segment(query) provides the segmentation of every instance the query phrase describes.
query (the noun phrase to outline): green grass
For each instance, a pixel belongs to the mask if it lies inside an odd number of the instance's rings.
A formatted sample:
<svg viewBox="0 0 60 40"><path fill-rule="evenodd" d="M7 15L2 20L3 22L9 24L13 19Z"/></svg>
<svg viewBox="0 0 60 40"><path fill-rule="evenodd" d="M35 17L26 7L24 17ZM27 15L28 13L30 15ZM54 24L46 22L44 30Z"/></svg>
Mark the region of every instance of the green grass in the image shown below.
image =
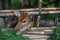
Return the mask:
<svg viewBox="0 0 60 40"><path fill-rule="evenodd" d="M0 40L30 40L28 38L23 35L23 33L22 33L19 35L14 35L12 31L13 30L9 30L1 31L0 29Z"/></svg>

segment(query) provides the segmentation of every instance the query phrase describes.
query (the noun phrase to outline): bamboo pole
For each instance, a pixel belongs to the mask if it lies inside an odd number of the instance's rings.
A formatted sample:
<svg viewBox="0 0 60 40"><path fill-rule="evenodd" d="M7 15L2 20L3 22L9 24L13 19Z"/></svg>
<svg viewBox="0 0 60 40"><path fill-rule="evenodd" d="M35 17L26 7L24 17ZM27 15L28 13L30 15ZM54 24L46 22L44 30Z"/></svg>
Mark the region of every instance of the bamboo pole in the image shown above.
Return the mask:
<svg viewBox="0 0 60 40"><path fill-rule="evenodd" d="M39 8L32 8L28 9L24 9L12 10L0 10L0 12L9 12L20 11L28 12L39 11ZM60 11L60 8L41 8L43 12L44 11Z"/></svg>
<svg viewBox="0 0 60 40"><path fill-rule="evenodd" d="M25 33L29 34L33 34L37 35L35 34L40 35L52 35L53 34L53 30L52 32L50 31L51 32L44 31L36 32L32 31L34 32L29 32L29 31Z"/></svg>
<svg viewBox="0 0 60 40"><path fill-rule="evenodd" d="M16 14L9 12L11 11L0 11L0 16L12 16ZM54 10L56 11L42 11L41 15L42 14L60 14L60 11ZM25 12L29 14L34 14L35 15L40 13L37 11L33 11L35 12Z"/></svg>
<svg viewBox="0 0 60 40"><path fill-rule="evenodd" d="M36 28L38 27L32 27L31 30L38 30L36 29L41 30L52 30L53 28L53 30L57 27L52 26L54 27L42 27Z"/></svg>
<svg viewBox="0 0 60 40"><path fill-rule="evenodd" d="M15 15L14 12L15 11L4 10L6 11L0 11L0 16L6 16ZM56 10L54 11L42 11L41 14L60 14L60 10ZM27 12L25 13L31 14L35 14L35 15L40 13L37 11L33 11L35 12Z"/></svg>

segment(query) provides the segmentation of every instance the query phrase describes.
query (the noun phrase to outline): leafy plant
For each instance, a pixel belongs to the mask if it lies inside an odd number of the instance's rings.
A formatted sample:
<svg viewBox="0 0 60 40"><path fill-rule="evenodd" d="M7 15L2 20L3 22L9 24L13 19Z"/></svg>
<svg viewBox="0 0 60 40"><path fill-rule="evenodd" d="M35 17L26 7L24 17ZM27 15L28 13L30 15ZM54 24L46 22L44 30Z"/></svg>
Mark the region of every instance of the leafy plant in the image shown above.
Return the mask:
<svg viewBox="0 0 60 40"><path fill-rule="evenodd" d="M11 30L1 31L0 29L0 40L29 40L27 37L23 36L22 32L20 35L14 35Z"/></svg>
<svg viewBox="0 0 60 40"><path fill-rule="evenodd" d="M55 7L55 4L56 0L42 0L43 2L42 3L42 7Z"/></svg>
<svg viewBox="0 0 60 40"><path fill-rule="evenodd" d="M56 26L58 27L54 30L54 35L47 39L50 40L60 40L60 26Z"/></svg>

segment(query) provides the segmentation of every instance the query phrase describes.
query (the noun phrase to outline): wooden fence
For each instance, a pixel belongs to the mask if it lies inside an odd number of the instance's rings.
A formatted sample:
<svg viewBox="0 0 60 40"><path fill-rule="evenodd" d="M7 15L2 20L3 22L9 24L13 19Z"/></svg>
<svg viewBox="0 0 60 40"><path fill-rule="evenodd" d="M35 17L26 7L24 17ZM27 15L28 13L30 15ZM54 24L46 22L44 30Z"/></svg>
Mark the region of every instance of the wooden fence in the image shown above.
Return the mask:
<svg viewBox="0 0 60 40"><path fill-rule="evenodd" d="M0 16L4 16L15 15L14 13L15 11L26 12L29 14L39 14L39 8L29 8L31 9L26 9L14 10L0 10ZM60 13L60 8L44 8L40 9L42 10L41 14L53 14Z"/></svg>

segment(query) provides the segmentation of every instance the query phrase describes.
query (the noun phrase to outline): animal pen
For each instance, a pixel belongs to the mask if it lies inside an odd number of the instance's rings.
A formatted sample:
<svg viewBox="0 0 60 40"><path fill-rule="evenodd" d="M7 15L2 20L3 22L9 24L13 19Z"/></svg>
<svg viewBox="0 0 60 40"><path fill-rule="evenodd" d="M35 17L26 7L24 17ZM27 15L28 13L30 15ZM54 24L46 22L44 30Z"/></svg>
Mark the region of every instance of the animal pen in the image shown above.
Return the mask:
<svg viewBox="0 0 60 40"><path fill-rule="evenodd" d="M22 27L20 27L19 31L20 30L20 32L25 32L27 35L25 35L28 36L30 38L35 40L37 40L37 38L39 38L40 36L37 35L42 35L43 37L40 38L40 39L43 39L44 40L44 39L49 37L49 35L52 35L53 34L53 30L56 28L58 22L58 15L60 13L60 8L57 7L56 8L43 8L41 6L42 5L42 0L39 0L39 5L38 8L28 8L28 9L20 9L20 10L0 10L0 16L1 16L1 18L4 18L4 26L5 26L5 28L8 28L8 26L7 26L11 21L10 20L12 20L15 17L17 16L18 17L16 21L19 21L17 22L17 25L14 26L17 27L21 26L20 24L21 22L20 21L26 19L26 18L23 18L23 16L25 17L23 14L25 14L27 17L29 17L30 21L28 24L26 24L24 27L22 26ZM45 22L44 20L41 20L41 15L49 14L48 15L51 14L51 15L54 14L53 18L54 18L53 23L51 24L50 23L42 23L42 22ZM19 15L22 15L22 17L23 19L21 19L21 17ZM9 19L7 17L10 17ZM25 20L24 22L26 22ZM50 21L51 23L52 21ZM36 30L38 30L37 32ZM43 35L45 35L44 37ZM46 36L47 34L48 36ZM34 39L35 37L36 39ZM14 20L12 21L13 22ZM29 21L29 20L26 20ZM15 16L13 17L13 16ZM54 24L52 25L52 24ZM27 29L29 29L27 30ZM39 30L41 30L39 31ZM21 14L20 14L21 13ZM12 16L12 17L11 17ZM20 23L19 23L20 22ZM41 23L42 23L42 24ZM16 28L15 28L16 29ZM18 28L17 28L18 29Z"/></svg>

